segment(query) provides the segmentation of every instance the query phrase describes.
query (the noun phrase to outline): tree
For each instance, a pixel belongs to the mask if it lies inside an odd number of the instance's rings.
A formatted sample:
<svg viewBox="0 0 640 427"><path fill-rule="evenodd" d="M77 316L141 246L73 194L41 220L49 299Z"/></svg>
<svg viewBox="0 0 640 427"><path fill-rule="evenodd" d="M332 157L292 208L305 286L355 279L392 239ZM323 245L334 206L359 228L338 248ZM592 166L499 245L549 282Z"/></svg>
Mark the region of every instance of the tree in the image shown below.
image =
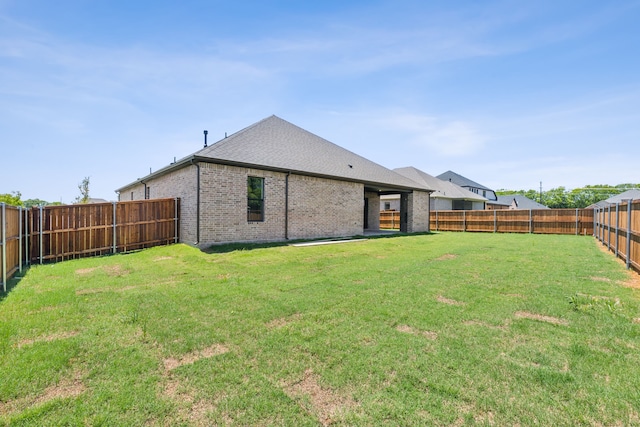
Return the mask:
<svg viewBox="0 0 640 427"><path fill-rule="evenodd" d="M15 207L23 206L23 203L21 199L21 193L18 191L12 191L11 194L7 193L3 194L0 194L0 202L3 202L8 205L17 206Z"/></svg>
<svg viewBox="0 0 640 427"><path fill-rule="evenodd" d="M44 200L35 198L37 199L28 199L24 201L24 207L27 208L31 208L35 206L46 206L50 204L50 203Z"/></svg>
<svg viewBox="0 0 640 427"><path fill-rule="evenodd" d="M78 203L83 204L88 203L90 197L89 194L90 177L85 177L82 181L82 182L78 184L78 188L80 191L80 196L76 197L75 202Z"/></svg>

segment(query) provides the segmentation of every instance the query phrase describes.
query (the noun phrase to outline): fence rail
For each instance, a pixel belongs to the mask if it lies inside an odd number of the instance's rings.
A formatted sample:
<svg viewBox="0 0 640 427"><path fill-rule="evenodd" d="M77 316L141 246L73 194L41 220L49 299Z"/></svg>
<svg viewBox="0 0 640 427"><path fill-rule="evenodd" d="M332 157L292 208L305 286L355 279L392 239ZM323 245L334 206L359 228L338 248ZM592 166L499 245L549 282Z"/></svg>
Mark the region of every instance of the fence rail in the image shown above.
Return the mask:
<svg viewBox="0 0 640 427"><path fill-rule="evenodd" d="M28 210L9 206L2 204L0 223L1 260L0 267L1 288L6 292L7 280L29 263L43 263L127 251L178 242L179 224L179 199L175 198L93 204L37 207Z"/></svg>
<svg viewBox="0 0 640 427"><path fill-rule="evenodd" d="M597 239L618 257L625 261L627 268L633 267L635 270L640 271L640 200L634 201L630 200L623 203L620 203L603 208L596 208L594 216L594 234Z"/></svg>
<svg viewBox="0 0 640 427"><path fill-rule="evenodd" d="M484 210L462 211L433 211L430 215L430 229L436 231L465 231L480 232L513 233L558 234L593 235L594 228L593 219L593 209L539 209L537 210Z"/></svg>

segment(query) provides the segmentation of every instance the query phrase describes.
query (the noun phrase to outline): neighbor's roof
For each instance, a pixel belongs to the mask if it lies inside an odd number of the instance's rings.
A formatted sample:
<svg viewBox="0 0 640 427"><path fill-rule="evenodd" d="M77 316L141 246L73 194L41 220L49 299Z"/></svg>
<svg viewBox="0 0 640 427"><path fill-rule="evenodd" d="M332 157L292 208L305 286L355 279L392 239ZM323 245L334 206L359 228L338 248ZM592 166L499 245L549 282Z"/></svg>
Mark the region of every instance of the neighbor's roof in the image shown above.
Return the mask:
<svg viewBox="0 0 640 427"><path fill-rule="evenodd" d="M480 184L469 179L454 172L449 170L449 171L443 173L435 177L444 181L448 181L458 185L462 187L471 187L486 190L493 191L493 190Z"/></svg>
<svg viewBox="0 0 640 427"><path fill-rule="evenodd" d="M497 202L501 204L511 205L514 200L518 209L549 209L548 207L528 198L525 196L518 194L510 194L508 195L498 195Z"/></svg>
<svg viewBox="0 0 640 427"><path fill-rule="evenodd" d="M607 199L604 201L610 204L614 204L623 202L623 200L627 200L631 199L635 200L640 199L640 189L631 189Z"/></svg>
<svg viewBox="0 0 640 427"><path fill-rule="evenodd" d="M602 208L606 208L611 205L618 203L621 203L630 199L635 200L640 199L640 189L631 189L621 193L613 196L605 200L599 201L588 206L586 209Z"/></svg>
<svg viewBox="0 0 640 427"><path fill-rule="evenodd" d="M470 191L453 183L448 181L444 181L426 173L414 167L395 168L394 171L416 182L434 190L430 197L436 198L453 199L483 202L487 202L488 199Z"/></svg>
<svg viewBox="0 0 640 427"><path fill-rule="evenodd" d="M249 167L346 180L377 186L381 191L390 190L417 190L430 191L431 189L413 181L384 167L311 133L276 116L273 115L204 148L185 158L142 179L149 179L187 165L194 161L228 164L243 167Z"/></svg>

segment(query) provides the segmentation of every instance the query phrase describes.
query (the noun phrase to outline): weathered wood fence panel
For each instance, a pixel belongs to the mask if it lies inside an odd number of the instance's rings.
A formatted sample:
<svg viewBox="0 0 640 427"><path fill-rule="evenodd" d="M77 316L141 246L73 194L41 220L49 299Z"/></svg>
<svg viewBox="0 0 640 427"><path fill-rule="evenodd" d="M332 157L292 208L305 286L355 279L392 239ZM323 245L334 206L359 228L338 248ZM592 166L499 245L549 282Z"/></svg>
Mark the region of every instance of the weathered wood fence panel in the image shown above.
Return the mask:
<svg viewBox="0 0 640 427"><path fill-rule="evenodd" d="M7 205L3 203L0 206L0 286L6 293L7 280L24 267L27 261L26 244L26 210Z"/></svg>
<svg viewBox="0 0 640 427"><path fill-rule="evenodd" d="M0 229L0 283L2 290L6 291L7 280L29 263L55 262L64 260L133 250L178 242L179 218L179 199L153 199L149 200L93 204L35 207L29 210L1 204Z"/></svg>
<svg viewBox="0 0 640 427"><path fill-rule="evenodd" d="M594 225L594 234L597 239L618 257L625 261L628 269L632 267L636 270L640 272L640 200L630 201L609 206L605 208L599 208L595 210Z"/></svg>
<svg viewBox="0 0 640 427"><path fill-rule="evenodd" d="M400 211L385 210L380 212L380 229L389 229L400 230Z"/></svg>
<svg viewBox="0 0 640 427"><path fill-rule="evenodd" d="M483 232L512 233L561 234L574 234L593 235L593 210L581 209L541 209L539 210L502 210L452 211L431 211L430 216L430 225L432 231L460 231Z"/></svg>

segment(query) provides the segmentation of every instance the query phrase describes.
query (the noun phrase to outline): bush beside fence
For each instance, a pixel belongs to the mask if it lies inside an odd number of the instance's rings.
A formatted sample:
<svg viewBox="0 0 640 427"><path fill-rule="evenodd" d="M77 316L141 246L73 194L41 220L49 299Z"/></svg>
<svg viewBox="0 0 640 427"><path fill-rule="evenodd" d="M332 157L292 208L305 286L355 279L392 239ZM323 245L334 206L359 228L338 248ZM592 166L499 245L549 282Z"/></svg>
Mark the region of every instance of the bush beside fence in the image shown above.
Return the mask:
<svg viewBox="0 0 640 427"><path fill-rule="evenodd" d="M633 201L629 201L608 206L604 208L596 208L594 218L594 234L597 239L618 257L625 261L627 268L633 267L635 270L640 271L640 200Z"/></svg>
<svg viewBox="0 0 640 427"><path fill-rule="evenodd" d="M0 275L3 290L6 291L6 281L28 264L60 261L64 260L133 250L178 242L179 218L179 199L153 199L147 200L93 204L37 207L28 210L9 206L2 204L2 216L0 220L0 240L2 244Z"/></svg>

